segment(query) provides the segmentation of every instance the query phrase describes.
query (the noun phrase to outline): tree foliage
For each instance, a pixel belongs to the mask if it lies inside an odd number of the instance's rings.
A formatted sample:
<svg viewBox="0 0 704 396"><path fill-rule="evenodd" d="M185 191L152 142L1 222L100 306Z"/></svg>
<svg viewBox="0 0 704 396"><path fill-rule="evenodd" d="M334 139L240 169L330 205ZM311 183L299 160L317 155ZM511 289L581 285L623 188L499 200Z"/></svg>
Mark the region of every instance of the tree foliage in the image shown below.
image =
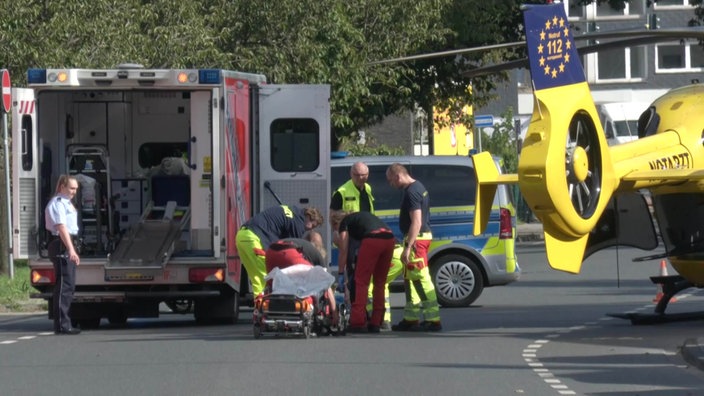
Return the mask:
<svg viewBox="0 0 704 396"><path fill-rule="evenodd" d="M513 109L509 107L501 116L501 121L496 123L491 134L487 133L483 127L480 132L482 135L481 141L483 151L488 151L502 158L505 171L509 173L516 173L518 166L518 131L515 130Z"/></svg>

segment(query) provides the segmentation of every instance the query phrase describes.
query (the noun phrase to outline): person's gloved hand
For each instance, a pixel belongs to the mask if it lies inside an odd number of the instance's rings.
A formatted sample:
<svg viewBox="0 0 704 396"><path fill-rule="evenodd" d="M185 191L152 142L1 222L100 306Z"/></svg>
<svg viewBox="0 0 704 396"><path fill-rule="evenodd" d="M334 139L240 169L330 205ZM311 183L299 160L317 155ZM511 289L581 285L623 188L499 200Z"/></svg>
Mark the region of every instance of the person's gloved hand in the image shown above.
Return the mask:
<svg viewBox="0 0 704 396"><path fill-rule="evenodd" d="M341 290L345 288L345 286L344 273L339 273L338 276L338 282L337 289Z"/></svg>

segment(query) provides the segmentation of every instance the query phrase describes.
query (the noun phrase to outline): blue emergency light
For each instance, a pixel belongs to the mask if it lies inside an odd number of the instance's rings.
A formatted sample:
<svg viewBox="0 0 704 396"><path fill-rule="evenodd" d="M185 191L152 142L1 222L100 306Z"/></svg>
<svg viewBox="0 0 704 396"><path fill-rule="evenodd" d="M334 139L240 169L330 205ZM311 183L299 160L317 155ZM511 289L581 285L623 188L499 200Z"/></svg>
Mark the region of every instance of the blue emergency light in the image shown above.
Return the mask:
<svg viewBox="0 0 704 396"><path fill-rule="evenodd" d="M28 69L27 74L28 85L29 84L45 84L47 81L46 73L46 69Z"/></svg>
<svg viewBox="0 0 704 396"><path fill-rule="evenodd" d="M199 77L199 83L204 84L221 84L221 73L220 69L199 69L198 73Z"/></svg>

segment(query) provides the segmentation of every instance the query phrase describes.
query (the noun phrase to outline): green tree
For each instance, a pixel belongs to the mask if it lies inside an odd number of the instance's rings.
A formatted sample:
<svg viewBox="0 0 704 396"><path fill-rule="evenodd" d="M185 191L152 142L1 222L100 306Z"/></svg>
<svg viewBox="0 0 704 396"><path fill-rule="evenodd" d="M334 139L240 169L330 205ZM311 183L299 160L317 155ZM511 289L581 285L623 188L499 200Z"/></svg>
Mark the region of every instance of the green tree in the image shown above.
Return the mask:
<svg viewBox="0 0 704 396"><path fill-rule="evenodd" d="M490 134L485 131L485 128L481 128L482 140L482 151L488 151L502 158L503 160L505 171L509 173L516 173L518 162L518 134L515 129L513 109L509 107L505 112L501 114L502 119L494 125L493 130Z"/></svg>

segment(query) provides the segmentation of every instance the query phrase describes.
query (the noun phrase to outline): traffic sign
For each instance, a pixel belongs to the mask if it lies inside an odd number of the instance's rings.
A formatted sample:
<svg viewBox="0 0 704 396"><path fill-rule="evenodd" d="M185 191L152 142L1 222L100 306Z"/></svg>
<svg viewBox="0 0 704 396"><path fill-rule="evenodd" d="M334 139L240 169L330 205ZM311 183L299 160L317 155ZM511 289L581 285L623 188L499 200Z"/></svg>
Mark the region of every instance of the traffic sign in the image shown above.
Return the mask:
<svg viewBox="0 0 704 396"><path fill-rule="evenodd" d="M5 113L9 113L11 108L11 103L12 99L11 94L11 83L10 78L9 71L5 69L2 69L2 99L4 111Z"/></svg>
<svg viewBox="0 0 704 396"><path fill-rule="evenodd" d="M475 127L493 127L494 125L494 119L493 115L475 115L474 117Z"/></svg>

